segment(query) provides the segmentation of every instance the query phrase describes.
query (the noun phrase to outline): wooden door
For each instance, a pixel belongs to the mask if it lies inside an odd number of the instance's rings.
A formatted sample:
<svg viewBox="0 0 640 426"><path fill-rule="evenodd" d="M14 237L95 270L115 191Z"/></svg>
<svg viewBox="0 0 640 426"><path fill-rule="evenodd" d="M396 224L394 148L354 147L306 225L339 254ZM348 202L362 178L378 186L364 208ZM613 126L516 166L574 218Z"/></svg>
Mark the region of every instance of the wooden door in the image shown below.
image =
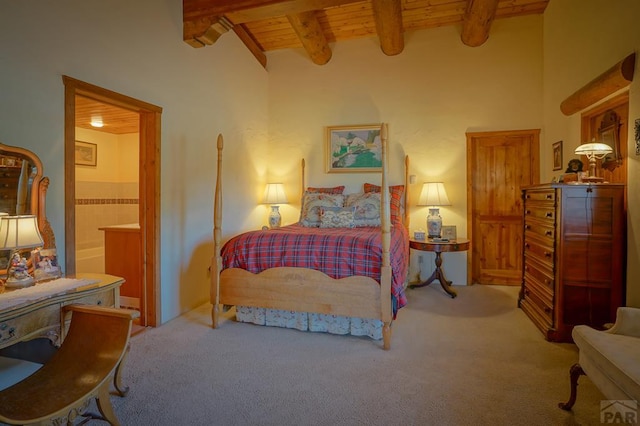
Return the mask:
<svg viewBox="0 0 640 426"><path fill-rule="evenodd" d="M467 164L468 230L472 248L468 255L468 271L471 283L513 285L520 285L522 280L522 248L523 220L521 188L539 182L539 129L532 130L467 133Z"/></svg>

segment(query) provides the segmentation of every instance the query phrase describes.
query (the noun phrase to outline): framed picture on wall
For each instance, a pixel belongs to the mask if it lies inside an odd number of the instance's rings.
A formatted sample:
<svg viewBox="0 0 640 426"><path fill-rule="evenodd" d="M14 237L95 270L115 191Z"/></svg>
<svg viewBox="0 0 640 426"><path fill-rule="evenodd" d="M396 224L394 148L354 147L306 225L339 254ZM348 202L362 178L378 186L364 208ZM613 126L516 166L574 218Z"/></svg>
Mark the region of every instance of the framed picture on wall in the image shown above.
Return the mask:
<svg viewBox="0 0 640 426"><path fill-rule="evenodd" d="M92 143L80 141L75 141L75 165L97 166L97 145Z"/></svg>
<svg viewBox="0 0 640 426"><path fill-rule="evenodd" d="M370 125L330 126L326 128L326 169L328 173L363 172L380 172L382 167L381 152L380 124Z"/></svg>
<svg viewBox="0 0 640 426"><path fill-rule="evenodd" d="M553 170L561 170L563 161L562 160L562 141L558 141L558 142L553 143L552 147L553 163Z"/></svg>

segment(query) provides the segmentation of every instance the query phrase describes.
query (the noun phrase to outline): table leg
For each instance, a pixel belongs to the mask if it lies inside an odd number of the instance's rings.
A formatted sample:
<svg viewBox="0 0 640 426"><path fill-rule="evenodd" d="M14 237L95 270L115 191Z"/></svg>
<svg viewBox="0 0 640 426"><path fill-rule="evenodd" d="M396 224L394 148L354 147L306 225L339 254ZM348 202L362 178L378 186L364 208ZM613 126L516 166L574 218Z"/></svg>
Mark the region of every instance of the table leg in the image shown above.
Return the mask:
<svg viewBox="0 0 640 426"><path fill-rule="evenodd" d="M439 281L444 291L448 294L454 299L457 295L456 291L451 287L452 282L447 280L441 267L442 263L441 253L436 251L435 263L436 267L431 276L425 281L419 284L414 284L409 286L409 288L417 288L426 286L432 283L436 278Z"/></svg>

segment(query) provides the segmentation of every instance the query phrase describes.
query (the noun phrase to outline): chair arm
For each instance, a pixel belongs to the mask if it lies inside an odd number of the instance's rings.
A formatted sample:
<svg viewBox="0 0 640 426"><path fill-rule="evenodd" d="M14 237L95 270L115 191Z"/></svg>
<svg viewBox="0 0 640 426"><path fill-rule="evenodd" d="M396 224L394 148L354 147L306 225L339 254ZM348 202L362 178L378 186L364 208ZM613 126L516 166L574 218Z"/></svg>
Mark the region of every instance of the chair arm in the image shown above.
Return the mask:
<svg viewBox="0 0 640 426"><path fill-rule="evenodd" d="M617 316L615 324L607 332L615 334L626 335L636 337L640 337L640 308L626 307L619 307L617 310Z"/></svg>
<svg viewBox="0 0 640 426"><path fill-rule="evenodd" d="M131 320L138 318L140 316L140 312L135 310L118 308L105 307L94 305L75 304L71 304L63 307L64 312L71 312L75 311L101 315L121 317L127 319L127 318Z"/></svg>

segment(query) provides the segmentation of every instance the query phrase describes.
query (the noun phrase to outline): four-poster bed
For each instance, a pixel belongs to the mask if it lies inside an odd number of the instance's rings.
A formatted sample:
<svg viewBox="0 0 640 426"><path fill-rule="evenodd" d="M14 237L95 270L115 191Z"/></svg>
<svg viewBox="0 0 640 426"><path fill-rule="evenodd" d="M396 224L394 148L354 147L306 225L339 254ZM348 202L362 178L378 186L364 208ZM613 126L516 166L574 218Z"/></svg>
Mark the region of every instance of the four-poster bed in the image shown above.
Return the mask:
<svg viewBox="0 0 640 426"><path fill-rule="evenodd" d="M254 231L235 236L221 248L222 205L222 160L223 138L219 134L217 143L218 161L214 208L214 241L215 253L212 259L211 280L212 326L218 327L220 306L236 306L236 315L241 321L265 324L265 320L253 321L252 316L263 316L273 312L278 322L285 316L301 313L309 315L309 327L305 321L304 329L296 325L289 328L314 330L313 321L346 317L352 324L352 332L335 331L341 334L369 335L375 338L382 338L385 350L390 348L391 323L397 312L407 302L404 294L408 265L408 221L406 188L408 179L408 158L405 158L405 184L390 187L388 181L388 136L387 125L383 124L380 131L382 168L380 185L365 184L363 194L336 195L332 188L324 188L335 194L308 195L314 191L305 191L301 222L274 230ZM339 204L352 199L378 203L378 219L373 226L369 216L359 227L325 227L318 222L308 223L302 217L311 205L304 206L305 200L334 200ZM379 325L380 337L374 332L360 332L361 322L370 320ZM332 212L332 207L319 207L315 220ZM334 208L358 215L359 201L355 201L354 207ZM333 332L323 325L315 330ZM270 323L267 318L266 325L290 326ZM303 159L303 186L304 190L304 163Z"/></svg>

